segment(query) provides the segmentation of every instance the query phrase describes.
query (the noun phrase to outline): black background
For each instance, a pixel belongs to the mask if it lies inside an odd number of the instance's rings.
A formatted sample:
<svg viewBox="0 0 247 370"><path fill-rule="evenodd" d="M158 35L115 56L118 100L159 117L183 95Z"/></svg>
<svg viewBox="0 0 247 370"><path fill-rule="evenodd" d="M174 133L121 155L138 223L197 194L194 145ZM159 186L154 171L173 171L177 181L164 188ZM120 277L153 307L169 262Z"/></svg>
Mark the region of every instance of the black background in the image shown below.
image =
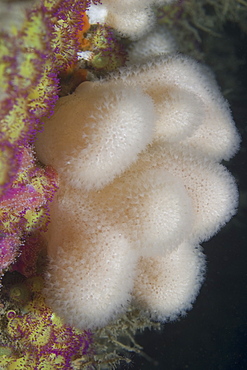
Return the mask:
<svg viewBox="0 0 247 370"><path fill-rule="evenodd" d="M236 78L240 93L229 101L236 125L242 137L241 149L233 159L225 164L235 177L240 191L240 201L238 213L219 233L208 242L203 244L205 253L207 257L207 268L206 279L192 310L178 322L164 324L162 332L146 331L136 337L138 343L142 345L144 350L155 362L150 362L136 355L131 356L133 361L131 365L121 365L120 369L165 370L247 370L247 225L246 221L247 211L247 118L247 62L240 67ZM235 35L236 51L239 56L247 61L247 36L239 37L239 33L234 34L234 28L230 27L231 37Z"/></svg>

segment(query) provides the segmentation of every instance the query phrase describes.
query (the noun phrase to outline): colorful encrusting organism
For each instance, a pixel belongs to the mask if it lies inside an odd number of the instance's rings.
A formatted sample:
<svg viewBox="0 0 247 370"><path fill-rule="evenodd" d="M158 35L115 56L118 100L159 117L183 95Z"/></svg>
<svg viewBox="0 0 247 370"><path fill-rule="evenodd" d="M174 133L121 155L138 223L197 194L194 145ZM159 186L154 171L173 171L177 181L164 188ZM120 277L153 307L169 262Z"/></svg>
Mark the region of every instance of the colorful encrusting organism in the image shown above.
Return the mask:
<svg viewBox="0 0 247 370"><path fill-rule="evenodd" d="M49 370L62 369L66 370L73 369L72 362L76 360L89 352L92 341L92 334L87 331L80 331L65 325L62 321L45 303L41 291L43 283L42 277L37 276L28 279L23 283L17 284L12 286L9 291L10 298L14 301L18 302L20 306L19 312L10 309L7 313L7 327L6 332L12 343L11 352L10 356L0 356L0 365L7 369L26 369L35 370L44 369Z"/></svg>
<svg viewBox="0 0 247 370"><path fill-rule="evenodd" d="M58 175L52 167L39 164L35 157L32 145L37 132L42 129L42 117L51 115L56 101L62 93L63 81L70 82L71 91L87 78L87 71L79 52L87 51L90 55L87 65L87 69L100 70L107 63L111 70L124 63L126 56L109 27L97 26L91 28L85 12L92 0L43 0L29 10L24 10L20 21L11 23L0 29L0 277L7 271L17 271L25 279L21 284L11 285L7 300L2 299L1 308L5 315L1 329L5 339L0 347L0 367L6 369L70 369L73 360L91 352L92 336L89 332L79 331L63 324L61 320L45 303L41 293L42 278L38 275L40 267L39 260L43 245L38 231L44 231L49 221L49 204L58 186ZM15 308L5 312L9 304ZM84 35L89 31L87 39ZM116 53L111 53L115 47ZM119 57L113 57L117 52ZM93 0L95 4L100 1Z"/></svg>

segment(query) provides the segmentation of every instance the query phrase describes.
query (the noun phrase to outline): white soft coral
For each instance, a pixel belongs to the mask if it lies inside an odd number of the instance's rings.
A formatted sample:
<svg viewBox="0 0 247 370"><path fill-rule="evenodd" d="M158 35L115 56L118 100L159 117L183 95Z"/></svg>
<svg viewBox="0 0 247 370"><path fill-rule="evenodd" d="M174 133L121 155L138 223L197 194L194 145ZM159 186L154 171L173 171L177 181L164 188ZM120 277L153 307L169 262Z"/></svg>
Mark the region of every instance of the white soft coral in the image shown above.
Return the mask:
<svg viewBox="0 0 247 370"><path fill-rule="evenodd" d="M198 292L204 273L204 259L198 244L212 236L234 214L237 203L237 189L233 178L218 161L231 157L238 148L239 139L228 108L208 70L187 58L176 56L157 59L150 63L124 69L107 80L98 82L84 83L71 95L60 99L53 116L45 122L44 132L38 135L36 146L38 156L44 163L54 166L60 176L60 187L51 208L51 223L47 234L48 250L50 261L45 293L51 306L71 324L81 328L90 328L104 325L124 311L131 300L155 319L163 321L177 317L190 307Z"/></svg>
<svg viewBox="0 0 247 370"><path fill-rule="evenodd" d="M89 7L88 14L91 24L98 23L96 22L104 23L108 26L110 26L117 30L122 36L129 37L134 40L140 38L150 30L151 30L155 23L155 17L151 6L159 6L163 4L172 2L175 0L103 0L102 4L92 5Z"/></svg>

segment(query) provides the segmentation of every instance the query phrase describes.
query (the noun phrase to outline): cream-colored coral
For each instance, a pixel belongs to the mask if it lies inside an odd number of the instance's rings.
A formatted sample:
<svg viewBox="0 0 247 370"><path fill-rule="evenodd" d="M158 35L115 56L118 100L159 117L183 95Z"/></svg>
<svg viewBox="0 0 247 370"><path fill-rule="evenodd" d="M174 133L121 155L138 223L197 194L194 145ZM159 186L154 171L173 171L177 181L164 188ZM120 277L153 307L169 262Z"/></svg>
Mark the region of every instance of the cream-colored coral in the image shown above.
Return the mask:
<svg viewBox="0 0 247 370"><path fill-rule="evenodd" d="M127 65L130 65L144 63L156 57L176 52L176 45L175 41L170 33L163 27L156 26L153 30L139 40L131 44L128 51L128 58Z"/></svg>
<svg viewBox="0 0 247 370"><path fill-rule="evenodd" d="M81 328L101 327L124 311L131 301L153 318L162 321L175 318L189 309L198 292L203 279L205 264L203 255L199 244L213 235L228 221L235 212L238 196L234 179L219 162L232 156L238 148L239 138L226 103L220 94L212 75L208 70L189 59L179 56L157 58L143 65L125 68L106 80L84 83L71 95L60 99L53 116L46 120L44 132L39 135L36 145L38 157L46 164L53 165L60 177L60 188L51 207L51 223L46 235L50 260L45 292L48 301L52 308L68 322Z"/></svg>
<svg viewBox="0 0 247 370"><path fill-rule="evenodd" d="M170 253L164 256L149 258L141 257L138 263L137 274L135 281L133 293L134 298L134 302L144 310L150 311L151 319L163 321L167 318L171 320L176 319L178 315L183 315L190 308L198 293L204 276L204 269L205 265L204 256L200 248L197 246L184 242Z"/></svg>
<svg viewBox="0 0 247 370"><path fill-rule="evenodd" d="M151 142L154 129L155 113L152 99L138 87L128 87L121 83L117 86L109 86L108 90L103 84L85 82L79 86L74 94L60 99L55 109L55 113L43 135L43 150L40 150L40 159L44 162L51 161L61 174L66 172L71 186L81 188L82 183L87 190L100 188L113 180L115 176L121 173L136 159L138 154ZM77 156L72 155L77 150ZM61 156L55 155L59 151ZM60 125L56 126L59 119ZM80 118L83 117L83 125Z"/></svg>
<svg viewBox="0 0 247 370"><path fill-rule="evenodd" d="M139 39L150 31L155 24L155 17L152 6L160 6L163 4L172 2L175 0L124 0L126 1L118 0L103 0L101 4L96 5L92 4L89 9L88 13L91 24L99 22L104 23L108 26L112 27L118 31L123 37L129 37L134 40Z"/></svg>

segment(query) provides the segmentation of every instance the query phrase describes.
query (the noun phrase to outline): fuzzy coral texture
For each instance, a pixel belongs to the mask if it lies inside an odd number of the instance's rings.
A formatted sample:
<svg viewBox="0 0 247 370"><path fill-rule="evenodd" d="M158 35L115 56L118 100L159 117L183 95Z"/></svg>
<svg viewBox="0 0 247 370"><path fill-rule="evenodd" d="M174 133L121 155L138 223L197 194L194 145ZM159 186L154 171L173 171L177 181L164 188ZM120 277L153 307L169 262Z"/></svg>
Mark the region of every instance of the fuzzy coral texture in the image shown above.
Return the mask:
<svg viewBox="0 0 247 370"><path fill-rule="evenodd" d="M125 37L129 37L134 40L136 40L147 34L151 30L155 23L155 16L153 11L153 7L156 6L156 7L174 2L174 0L128 0L124 1L120 0L104 0L101 4L96 6L92 3L89 12L89 18L91 19L91 23L98 23L96 22L104 23L112 27L121 35Z"/></svg>
<svg viewBox="0 0 247 370"><path fill-rule="evenodd" d="M234 215L237 205L238 193L234 179L220 162L233 156L239 145L239 137L232 120L228 105L221 95L214 79L209 70L186 57L176 55L157 58L150 62L122 69L105 80L82 83L73 94L60 99L51 118L46 120L44 130L38 137L36 148L39 159L45 164L52 165L59 174L60 187L51 206L51 223L46 237L48 245L49 267L46 279L45 295L50 306L69 323L80 328L91 328L103 326L127 309L130 302L136 305L152 318L160 321L173 320L190 308L199 290L205 270L205 261L200 244L214 235Z"/></svg>

